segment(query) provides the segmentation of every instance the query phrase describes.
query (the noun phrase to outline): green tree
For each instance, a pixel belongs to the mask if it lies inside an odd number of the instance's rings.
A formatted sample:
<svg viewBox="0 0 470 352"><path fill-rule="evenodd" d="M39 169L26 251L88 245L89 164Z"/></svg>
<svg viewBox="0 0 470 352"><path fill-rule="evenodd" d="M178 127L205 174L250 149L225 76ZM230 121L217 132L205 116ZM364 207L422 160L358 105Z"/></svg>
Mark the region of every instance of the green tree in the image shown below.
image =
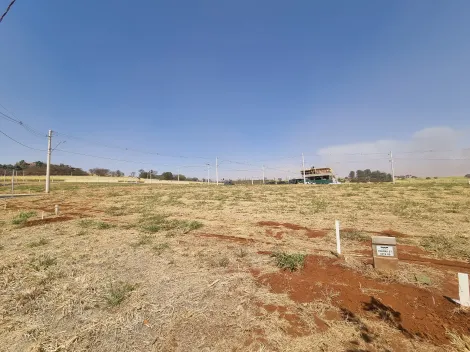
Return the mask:
<svg viewBox="0 0 470 352"><path fill-rule="evenodd" d="M351 179L354 179L355 177L355 172L354 171L350 171L349 176L347 176Z"/></svg>
<svg viewBox="0 0 470 352"><path fill-rule="evenodd" d="M163 172L161 176L162 179L165 180L173 180L173 174L170 172Z"/></svg>

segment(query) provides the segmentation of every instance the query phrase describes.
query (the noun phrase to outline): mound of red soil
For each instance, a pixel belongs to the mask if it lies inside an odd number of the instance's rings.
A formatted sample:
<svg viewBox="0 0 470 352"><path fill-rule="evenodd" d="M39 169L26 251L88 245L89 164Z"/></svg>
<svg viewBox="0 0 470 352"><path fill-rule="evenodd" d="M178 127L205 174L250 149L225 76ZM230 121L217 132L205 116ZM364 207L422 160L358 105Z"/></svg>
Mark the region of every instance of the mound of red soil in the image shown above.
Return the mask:
<svg viewBox="0 0 470 352"><path fill-rule="evenodd" d="M257 280L270 288L273 293L287 293L293 301L301 303L317 300L324 300L328 296L334 305L342 311L342 317L351 321L357 320L366 335L365 340L373 340L374 336L360 320L361 315L383 321L402 332L407 337L424 339L439 345L448 343L446 329L452 330L465 334L470 334L470 313L455 312L456 305L444 297L430 291L413 286L395 283L388 284L375 281L341 265L341 260L309 255L306 259L304 267L301 271L292 273L287 271L257 275L256 271L251 271ZM454 296L459 296L457 291Z"/></svg>
<svg viewBox="0 0 470 352"><path fill-rule="evenodd" d="M258 226L264 226L276 228L281 228L281 227L292 230L299 231L305 231L306 236L309 238L322 237L326 236L327 231L323 230L319 230L311 229L299 225L288 223L280 223L272 221L262 221L257 223ZM278 232L274 235L273 230L267 230L266 232L268 236L274 237L278 239L282 239L283 232Z"/></svg>
<svg viewBox="0 0 470 352"><path fill-rule="evenodd" d="M38 226L39 225L51 223L68 221L73 219L73 217L67 216L60 216L56 217L42 219L39 219L27 221L25 224L26 227Z"/></svg>

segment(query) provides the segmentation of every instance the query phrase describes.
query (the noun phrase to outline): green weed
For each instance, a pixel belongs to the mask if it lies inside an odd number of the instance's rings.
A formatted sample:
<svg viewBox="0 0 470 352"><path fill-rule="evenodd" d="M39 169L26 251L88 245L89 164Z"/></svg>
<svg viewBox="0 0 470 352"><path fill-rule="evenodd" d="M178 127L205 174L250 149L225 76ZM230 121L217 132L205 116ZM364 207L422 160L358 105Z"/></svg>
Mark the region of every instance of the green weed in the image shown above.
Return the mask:
<svg viewBox="0 0 470 352"><path fill-rule="evenodd" d="M110 283L110 285L104 297L104 298L108 305L113 307L118 305L122 303L129 293L135 290L135 286L127 283L122 282L118 282L117 284Z"/></svg>
<svg viewBox="0 0 470 352"><path fill-rule="evenodd" d="M303 268L306 256L305 254L293 254L279 253L280 252L272 254L272 255L275 259L276 264L279 268L283 269L287 269L291 271L292 272L297 270L301 268Z"/></svg>
<svg viewBox="0 0 470 352"><path fill-rule="evenodd" d="M144 216L141 221L141 229L146 232L155 233L161 231L165 231L177 229L182 231L183 233L187 233L191 231L199 228L203 226L203 224L197 221L193 221L174 219L168 219L168 216L160 214L154 214L156 215Z"/></svg>
<svg viewBox="0 0 470 352"><path fill-rule="evenodd" d="M24 225L28 219L34 216L36 216L36 212L32 211L28 212L22 212L15 216L12 221L12 224L17 225Z"/></svg>

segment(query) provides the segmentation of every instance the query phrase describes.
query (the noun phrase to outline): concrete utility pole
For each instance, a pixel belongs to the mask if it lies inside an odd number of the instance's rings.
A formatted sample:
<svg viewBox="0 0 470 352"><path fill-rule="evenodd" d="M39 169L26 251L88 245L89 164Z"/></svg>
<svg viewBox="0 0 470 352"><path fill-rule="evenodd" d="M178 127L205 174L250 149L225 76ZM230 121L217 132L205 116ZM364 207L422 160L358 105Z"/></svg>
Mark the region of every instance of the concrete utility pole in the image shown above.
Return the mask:
<svg viewBox="0 0 470 352"><path fill-rule="evenodd" d="M216 156L216 183L218 186L219 181L218 183L218 159Z"/></svg>
<svg viewBox="0 0 470 352"><path fill-rule="evenodd" d="M208 167L207 171L208 169L208 178L207 182L209 185L210 181L210 164L207 164Z"/></svg>
<svg viewBox="0 0 470 352"><path fill-rule="evenodd" d="M179 183L180 180L180 171L178 170L180 170L178 166L177 172L178 174L177 175L177 179Z"/></svg>
<svg viewBox="0 0 470 352"><path fill-rule="evenodd" d="M390 160L391 166L392 178L392 182L395 183L395 177L394 164L392 151L390 151Z"/></svg>
<svg viewBox="0 0 470 352"><path fill-rule="evenodd" d="M46 193L50 193L50 168L51 162L52 142L52 130L49 130L48 133L48 141L47 158L46 177L46 187L45 191Z"/></svg>
<svg viewBox="0 0 470 352"><path fill-rule="evenodd" d="M263 174L263 184L265 184L265 167L263 164L262 168Z"/></svg>
<svg viewBox="0 0 470 352"><path fill-rule="evenodd" d="M304 184L306 184L305 168L304 152L303 154L302 152L302 159L303 177Z"/></svg>

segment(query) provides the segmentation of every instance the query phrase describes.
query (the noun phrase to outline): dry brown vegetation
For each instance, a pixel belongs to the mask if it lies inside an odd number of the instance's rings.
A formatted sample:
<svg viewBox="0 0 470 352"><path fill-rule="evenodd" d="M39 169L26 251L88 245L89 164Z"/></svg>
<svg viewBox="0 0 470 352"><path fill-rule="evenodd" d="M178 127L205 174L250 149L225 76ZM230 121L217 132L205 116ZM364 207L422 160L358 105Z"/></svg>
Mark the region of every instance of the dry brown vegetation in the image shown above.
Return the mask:
<svg viewBox="0 0 470 352"><path fill-rule="evenodd" d="M398 184L235 186L193 185L95 185L55 184L51 194L4 200L0 216L0 351L417 351L468 350L470 314L443 297L458 297L456 272L470 272L470 188L464 184ZM379 232L396 236L399 244L400 270L390 274L378 273L371 266L370 236ZM342 221L344 258L335 257L334 219ZM53 215L55 203L60 205L61 215Z"/></svg>

